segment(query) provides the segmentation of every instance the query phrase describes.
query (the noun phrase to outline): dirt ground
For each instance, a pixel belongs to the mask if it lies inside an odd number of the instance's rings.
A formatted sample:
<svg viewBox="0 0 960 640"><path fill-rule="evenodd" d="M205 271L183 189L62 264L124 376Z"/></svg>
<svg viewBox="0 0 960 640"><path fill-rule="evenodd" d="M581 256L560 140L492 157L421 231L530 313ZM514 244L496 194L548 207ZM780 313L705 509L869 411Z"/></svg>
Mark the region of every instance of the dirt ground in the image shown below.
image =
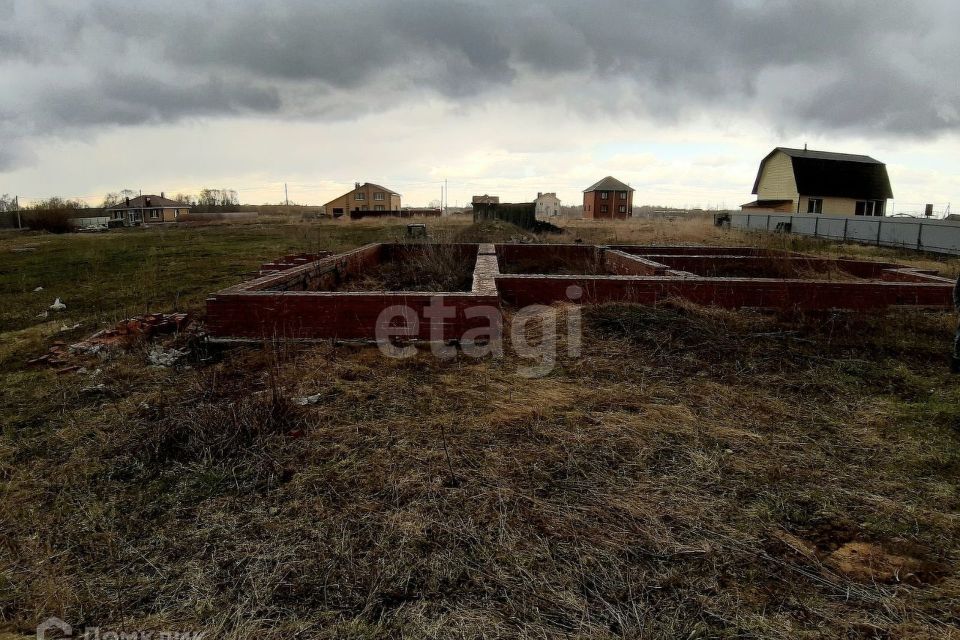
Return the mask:
<svg viewBox="0 0 960 640"><path fill-rule="evenodd" d="M696 307L683 303L554 308L558 337L554 359L507 344L502 357L434 354L424 345L409 359L386 358L375 346L267 344L216 350L183 336L166 336L122 350L74 355L84 371L64 374L25 363L59 341L69 345L133 312L189 312L201 318L204 293L240 280L261 262L295 251L350 248L377 239L403 238L401 224L355 223L220 225L88 237L0 234L0 542L0 636L31 638L38 623L53 614L82 629L205 631L216 638L556 638L842 638L960 638L960 380L948 373L946 358L956 320L954 313L900 310L879 314L764 315ZM960 260L718 230L706 220L571 224L554 241L739 244L900 261L956 275ZM460 221L428 226L436 237L486 233ZM523 335L554 335L544 314ZM186 353L169 367L150 363L175 349ZM63 298L66 310L50 311L54 296ZM548 364L533 378L528 366Z"/></svg>

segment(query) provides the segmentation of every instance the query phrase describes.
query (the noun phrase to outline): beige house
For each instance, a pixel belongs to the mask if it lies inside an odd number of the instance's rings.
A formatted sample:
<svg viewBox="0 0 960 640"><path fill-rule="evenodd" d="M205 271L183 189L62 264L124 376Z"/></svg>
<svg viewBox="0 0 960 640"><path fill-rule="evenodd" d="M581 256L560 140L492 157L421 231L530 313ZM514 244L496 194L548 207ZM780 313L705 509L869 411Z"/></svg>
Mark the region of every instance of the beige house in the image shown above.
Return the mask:
<svg viewBox="0 0 960 640"><path fill-rule="evenodd" d="M143 195L133 198L127 198L119 204L103 209L112 221L121 221L124 226L137 226L143 224L177 222L179 218L190 212L190 207L177 201L165 198L162 192L161 195Z"/></svg>
<svg viewBox="0 0 960 640"><path fill-rule="evenodd" d="M538 220L547 220L551 218L558 218L561 214L561 204L559 199L555 193L538 193L537 199L534 201L535 207L535 215Z"/></svg>
<svg viewBox="0 0 960 640"><path fill-rule="evenodd" d="M356 183L353 190L325 204L324 209L325 213L334 217L348 215L352 212L364 212L373 211L377 212L400 211L401 207L401 198L400 194L379 185L371 183Z"/></svg>
<svg viewBox="0 0 960 640"><path fill-rule="evenodd" d="M893 195L885 164L869 156L777 147L761 161L752 192L758 199L741 207L745 211L772 211L790 213L831 215L836 216L884 216L887 202Z"/></svg>

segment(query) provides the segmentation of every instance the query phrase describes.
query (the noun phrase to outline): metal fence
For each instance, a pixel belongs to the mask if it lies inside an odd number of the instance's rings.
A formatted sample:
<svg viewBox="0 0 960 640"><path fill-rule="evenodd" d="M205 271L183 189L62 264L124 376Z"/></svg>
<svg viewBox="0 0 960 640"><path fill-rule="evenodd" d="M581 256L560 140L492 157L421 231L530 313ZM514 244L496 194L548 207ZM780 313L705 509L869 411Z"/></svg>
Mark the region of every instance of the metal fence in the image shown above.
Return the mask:
<svg viewBox="0 0 960 640"><path fill-rule="evenodd" d="M818 215L803 215L755 213L731 213L731 227L746 230L787 232L833 240L867 243L876 245L955 255L960 255L960 224L948 221L907 218L869 217L834 217Z"/></svg>

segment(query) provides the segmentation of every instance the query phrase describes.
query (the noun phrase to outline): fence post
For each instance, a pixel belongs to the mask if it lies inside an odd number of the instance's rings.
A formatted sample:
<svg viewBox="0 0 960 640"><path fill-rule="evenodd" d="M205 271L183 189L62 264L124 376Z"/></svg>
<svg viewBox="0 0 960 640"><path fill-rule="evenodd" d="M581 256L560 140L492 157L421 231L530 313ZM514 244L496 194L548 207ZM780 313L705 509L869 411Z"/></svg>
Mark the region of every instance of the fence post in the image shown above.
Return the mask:
<svg viewBox="0 0 960 640"><path fill-rule="evenodd" d="M749 213L747 215L746 224L746 228L749 232L750 227L751 215L753 215Z"/></svg>
<svg viewBox="0 0 960 640"><path fill-rule="evenodd" d="M819 217L815 217L815 223L814 233L813 235L815 239L816 237L817 239L818 235Z"/></svg>
<svg viewBox="0 0 960 640"><path fill-rule="evenodd" d="M923 222L924 221L920 220L917 225L918 230L917 245L917 250L922 252L922 236Z"/></svg>
<svg viewBox="0 0 960 640"><path fill-rule="evenodd" d="M844 224L842 241L845 242L847 241L847 235L849 218L845 218L844 220Z"/></svg>
<svg viewBox="0 0 960 640"><path fill-rule="evenodd" d="M882 216L878 221L878 229L876 243L878 247L880 246L881 242L881 236L882 220Z"/></svg>

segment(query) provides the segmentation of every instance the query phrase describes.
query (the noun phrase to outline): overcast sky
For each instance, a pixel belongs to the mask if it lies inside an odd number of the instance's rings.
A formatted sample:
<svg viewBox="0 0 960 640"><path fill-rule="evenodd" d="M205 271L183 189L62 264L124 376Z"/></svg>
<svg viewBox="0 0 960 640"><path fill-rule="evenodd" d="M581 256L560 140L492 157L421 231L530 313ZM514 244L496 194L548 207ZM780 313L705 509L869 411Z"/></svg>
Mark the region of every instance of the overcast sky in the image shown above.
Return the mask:
<svg viewBox="0 0 960 640"><path fill-rule="evenodd" d="M451 204L467 202L472 193L497 193L507 200L530 200L540 191L556 191L564 202L579 203L581 190L609 173L635 186L638 203L732 207L748 201L759 160L776 145L870 154L888 164L898 210L920 209L923 202L960 203L960 3L953 0L802 0L605 0L545 2L432 0L289 2L82 0L0 0L0 191L33 198L55 195L86 197L96 205L104 193L128 187L150 193L196 191L203 186L236 188L245 203L279 202L288 181L292 201L320 205L359 181L377 182L403 193L404 204L419 205L438 198L446 177Z"/></svg>

